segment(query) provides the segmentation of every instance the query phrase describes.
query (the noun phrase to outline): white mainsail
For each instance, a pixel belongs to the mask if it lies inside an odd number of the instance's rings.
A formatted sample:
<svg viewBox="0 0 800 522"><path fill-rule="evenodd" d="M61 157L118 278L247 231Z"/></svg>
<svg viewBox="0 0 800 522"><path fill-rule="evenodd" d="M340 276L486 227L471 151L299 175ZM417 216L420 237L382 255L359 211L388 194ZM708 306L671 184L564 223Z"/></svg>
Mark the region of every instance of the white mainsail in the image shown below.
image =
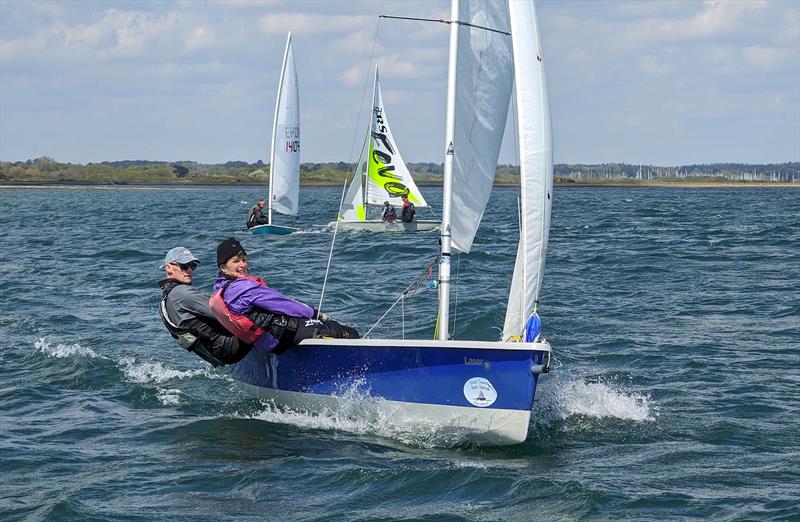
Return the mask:
<svg viewBox="0 0 800 522"><path fill-rule="evenodd" d="M516 86L521 169L520 239L503 334L503 340L522 340L526 319L536 309L548 239L552 193L553 160L549 109L533 0L501 2L482 0L453 0L452 18L459 21L458 28L451 28L451 69L449 77L447 140L441 245L439 312L439 340L448 340L450 269L450 247L469 252L492 189L513 81Z"/></svg>
<svg viewBox="0 0 800 522"><path fill-rule="evenodd" d="M454 119L451 229L453 247L463 252L469 252L491 192L508 111L514 73L509 32L508 7L505 2L459 0L458 10L459 20L478 27L459 24L458 31Z"/></svg>
<svg viewBox="0 0 800 522"><path fill-rule="evenodd" d="M393 137L383 103L380 89L378 71L376 66L373 99L373 105L368 158L368 176L366 200L367 204L381 205L387 200L394 205L402 205L401 195L406 194L411 202L417 207L426 207L427 203L415 183L402 157Z"/></svg>
<svg viewBox="0 0 800 522"><path fill-rule="evenodd" d="M513 2L509 3L513 42L514 62L516 66L515 80L520 154L520 237L502 339L507 340L522 338L527 318L537 307L548 242L553 186L553 157L551 127L545 72L535 9L532 1Z"/></svg>
<svg viewBox="0 0 800 522"><path fill-rule="evenodd" d="M297 73L293 56L291 41L291 32L288 33L279 85L274 118L270 166L270 179L269 216L271 224L273 210L286 215L297 216L299 208L300 127L299 118L299 94Z"/></svg>

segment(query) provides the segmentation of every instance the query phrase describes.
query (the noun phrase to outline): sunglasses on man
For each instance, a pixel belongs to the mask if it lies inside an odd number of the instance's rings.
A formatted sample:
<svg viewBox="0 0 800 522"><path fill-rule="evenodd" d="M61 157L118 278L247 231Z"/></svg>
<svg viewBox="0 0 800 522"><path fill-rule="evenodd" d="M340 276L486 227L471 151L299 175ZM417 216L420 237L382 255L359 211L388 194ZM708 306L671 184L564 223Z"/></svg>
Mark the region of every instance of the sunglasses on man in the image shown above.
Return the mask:
<svg viewBox="0 0 800 522"><path fill-rule="evenodd" d="M197 269L198 265L198 261L191 261L193 262L185 263L174 263L177 265L182 269L180 270L186 271L190 269L193 271Z"/></svg>

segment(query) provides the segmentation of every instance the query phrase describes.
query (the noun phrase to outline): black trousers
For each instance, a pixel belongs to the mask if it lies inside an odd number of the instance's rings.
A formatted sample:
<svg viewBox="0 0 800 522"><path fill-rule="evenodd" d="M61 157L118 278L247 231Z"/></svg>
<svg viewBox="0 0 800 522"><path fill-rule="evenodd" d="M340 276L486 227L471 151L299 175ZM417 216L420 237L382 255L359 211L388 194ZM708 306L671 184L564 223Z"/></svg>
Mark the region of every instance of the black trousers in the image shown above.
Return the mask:
<svg viewBox="0 0 800 522"><path fill-rule="evenodd" d="M300 319L297 330L293 340L294 345L304 339L315 338L333 338L356 339L361 337L354 328L344 325L330 319L324 321L311 319Z"/></svg>

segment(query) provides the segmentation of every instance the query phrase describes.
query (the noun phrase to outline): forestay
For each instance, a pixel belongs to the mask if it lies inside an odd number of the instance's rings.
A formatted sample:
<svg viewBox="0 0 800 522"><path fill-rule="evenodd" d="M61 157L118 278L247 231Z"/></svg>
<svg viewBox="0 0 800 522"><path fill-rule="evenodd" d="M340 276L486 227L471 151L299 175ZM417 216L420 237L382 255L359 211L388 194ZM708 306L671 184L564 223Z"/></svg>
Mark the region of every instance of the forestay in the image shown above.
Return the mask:
<svg viewBox="0 0 800 522"><path fill-rule="evenodd" d="M522 338L525 322L537 306L545 260L549 231L553 184L553 161L550 116L543 58L534 6L532 2L509 2L510 16L513 38L513 52L516 69L515 79L520 155L520 237L504 327L503 340Z"/></svg>

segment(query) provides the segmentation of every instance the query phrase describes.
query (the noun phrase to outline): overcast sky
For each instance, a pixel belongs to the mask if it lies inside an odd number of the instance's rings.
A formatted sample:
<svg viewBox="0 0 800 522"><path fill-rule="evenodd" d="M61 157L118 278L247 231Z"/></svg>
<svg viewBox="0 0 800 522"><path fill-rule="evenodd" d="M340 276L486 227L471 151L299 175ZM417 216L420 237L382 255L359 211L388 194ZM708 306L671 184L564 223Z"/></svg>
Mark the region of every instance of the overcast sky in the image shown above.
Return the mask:
<svg viewBox="0 0 800 522"><path fill-rule="evenodd" d="M448 1L109 1L100 2L72 0L63 2L0 0L0 161L17 161L47 155L60 161L78 163L134 159L220 163L231 160L267 161L277 83L287 31L292 30L300 85L302 162L352 161L354 140L363 135L371 86L364 90L371 63L379 63L386 113L406 162L443 162L448 26L443 24L377 19L378 14L439 18L449 17ZM762 163L800 161L800 4L797 0L663 1L541 0L537 3L550 94L555 162L560 163L620 162L665 165L723 162ZM508 131L501 162L517 163Z"/></svg>

